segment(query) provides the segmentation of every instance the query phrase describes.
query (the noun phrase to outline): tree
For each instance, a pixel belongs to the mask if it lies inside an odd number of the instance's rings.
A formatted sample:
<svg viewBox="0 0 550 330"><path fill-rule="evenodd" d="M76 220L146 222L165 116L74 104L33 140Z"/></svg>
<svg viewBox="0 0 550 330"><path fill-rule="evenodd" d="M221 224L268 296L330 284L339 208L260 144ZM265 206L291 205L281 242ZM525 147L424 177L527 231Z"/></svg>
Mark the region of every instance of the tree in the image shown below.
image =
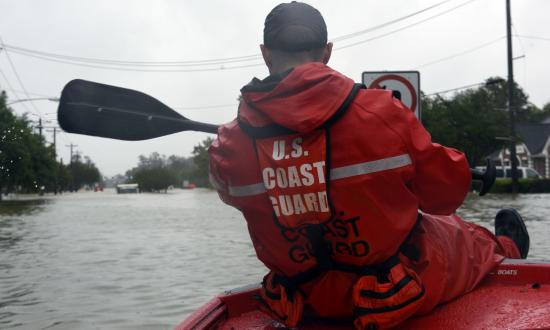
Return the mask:
<svg viewBox="0 0 550 330"><path fill-rule="evenodd" d="M46 146L45 141L42 136L33 133L29 120L24 116L19 117L13 114L12 110L6 106L6 95L4 91L0 95L0 197L2 192L8 193L13 191L30 192L55 191L55 174L56 162L52 146Z"/></svg>
<svg viewBox="0 0 550 330"><path fill-rule="evenodd" d="M189 181L193 181L193 176L195 169L196 171L196 166L192 158L183 157L172 155L167 159L167 166L174 171L177 177L178 183L182 183L185 180Z"/></svg>
<svg viewBox="0 0 550 330"><path fill-rule="evenodd" d="M155 167L153 168L138 168L134 173L133 180L138 183L141 191L149 191L147 192L162 191L167 192L168 187L171 186L176 179L174 172L165 167Z"/></svg>
<svg viewBox="0 0 550 330"><path fill-rule="evenodd" d="M550 120L550 102L546 104L545 104L542 109L538 109L535 105L530 104L530 113L527 121L534 123L539 123L544 120Z"/></svg>
<svg viewBox="0 0 550 330"><path fill-rule="evenodd" d="M213 141L213 139L209 137L194 147L192 154L190 158L173 155L167 157L156 152L152 153L148 156L143 155L139 155L138 166L127 171L126 174L128 183L138 183L141 191L158 191L165 190L171 185L177 187L181 187L185 179L201 187L209 187L208 172L208 166L209 162L208 153L208 148Z"/></svg>
<svg viewBox="0 0 550 330"><path fill-rule="evenodd" d="M456 94L451 99L445 99L439 96L434 99L423 99L423 123L432 136L433 141L453 147L465 152L471 166L483 163L485 157L494 151L503 147L505 142L495 138L509 136L509 116L507 108L506 80L497 77L493 77L486 80L486 84L479 88L466 90ZM516 86L515 96L517 109L516 114L517 121L525 121L533 117L532 113L538 109L528 102L528 97L519 86Z"/></svg>
<svg viewBox="0 0 550 330"><path fill-rule="evenodd" d="M99 171L95 165L90 158L85 156L83 162L81 157L78 153L77 155L73 157L72 162L66 167L70 175L70 190L76 191L83 187L87 185L91 186L101 181L101 175Z"/></svg>
<svg viewBox="0 0 550 330"><path fill-rule="evenodd" d="M193 154L193 160L196 166L193 176L195 183L199 186L206 187L210 187L209 178L209 160L208 149L214 140L210 137L208 137L200 143L194 147L192 154Z"/></svg>
<svg viewBox="0 0 550 330"><path fill-rule="evenodd" d="M165 156L155 152L149 156L139 155L139 162L137 167L126 172L130 182L138 183L141 191L147 191L151 192L164 190L166 192L169 186L178 184L178 177L175 170L169 166L169 162Z"/></svg>

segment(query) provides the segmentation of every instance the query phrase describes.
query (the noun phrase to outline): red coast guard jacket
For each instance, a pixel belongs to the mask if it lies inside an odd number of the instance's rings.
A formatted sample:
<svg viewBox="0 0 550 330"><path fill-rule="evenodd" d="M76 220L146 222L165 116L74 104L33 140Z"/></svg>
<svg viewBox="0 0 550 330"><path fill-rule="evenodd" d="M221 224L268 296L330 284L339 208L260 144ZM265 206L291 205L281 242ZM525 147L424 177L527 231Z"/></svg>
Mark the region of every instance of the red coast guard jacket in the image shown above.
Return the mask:
<svg viewBox="0 0 550 330"><path fill-rule="evenodd" d="M316 265L307 236L299 229L286 225L284 215L291 216L299 210L322 212L325 206L324 194L302 194L302 198L285 198L284 191L273 194L270 189L278 185L286 189L292 180L298 185L312 182L323 184L323 179L327 179L327 203L331 204L332 216L322 221L323 239L330 244L331 257L338 262L359 266L379 263L394 255L415 224L419 210L433 214L450 215L461 204L468 190L471 178L468 164L462 152L433 143L429 135L411 111L393 97L390 91L362 89L357 93L344 114L329 127L325 161L317 159L279 168L269 166L262 155L263 142L247 135L235 120L220 127L217 138L209 149L211 181L224 202L237 208L243 213L258 257L269 269L290 277ZM239 120L252 128L279 125L300 136L310 136L339 110L354 85L352 80L320 63L310 63L262 80L255 79L241 90L242 98L239 108ZM320 286L345 292L339 297L333 295L334 304L350 305L345 298L355 277L351 274L339 273L316 279L310 287ZM285 144L273 145L271 152L283 161L299 149L301 154L307 148L303 145L294 146L295 140L287 139ZM336 311L328 307L315 310L323 316L342 316ZM310 145L312 153L320 153L320 143Z"/></svg>

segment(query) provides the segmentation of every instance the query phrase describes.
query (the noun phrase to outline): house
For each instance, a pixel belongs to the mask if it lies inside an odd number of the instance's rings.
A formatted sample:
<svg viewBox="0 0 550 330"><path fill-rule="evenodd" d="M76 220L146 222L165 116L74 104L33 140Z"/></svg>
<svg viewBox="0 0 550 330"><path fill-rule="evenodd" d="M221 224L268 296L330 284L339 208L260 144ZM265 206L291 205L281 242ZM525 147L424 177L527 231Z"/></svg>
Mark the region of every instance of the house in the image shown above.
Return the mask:
<svg viewBox="0 0 550 330"><path fill-rule="evenodd" d="M520 139L516 145L516 150L518 162L518 166L526 166L534 169L545 178L550 178L550 118L549 118L540 123L522 123L516 124L516 131L517 135ZM490 158L494 160L499 165L510 166L510 157L508 147L490 154Z"/></svg>

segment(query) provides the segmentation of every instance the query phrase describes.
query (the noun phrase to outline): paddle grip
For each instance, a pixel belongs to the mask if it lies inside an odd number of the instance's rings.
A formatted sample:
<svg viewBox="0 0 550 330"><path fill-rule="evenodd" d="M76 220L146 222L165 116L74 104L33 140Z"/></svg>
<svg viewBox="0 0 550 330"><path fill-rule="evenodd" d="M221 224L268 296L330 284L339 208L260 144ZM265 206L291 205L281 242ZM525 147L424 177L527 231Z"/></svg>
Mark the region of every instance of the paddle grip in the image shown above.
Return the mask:
<svg viewBox="0 0 550 330"><path fill-rule="evenodd" d="M488 158L487 160L486 169L484 170L475 169L471 169L472 180L481 181L482 183L482 187L480 191L479 190L479 195L482 196L486 194L490 190L496 179L496 168L492 160Z"/></svg>

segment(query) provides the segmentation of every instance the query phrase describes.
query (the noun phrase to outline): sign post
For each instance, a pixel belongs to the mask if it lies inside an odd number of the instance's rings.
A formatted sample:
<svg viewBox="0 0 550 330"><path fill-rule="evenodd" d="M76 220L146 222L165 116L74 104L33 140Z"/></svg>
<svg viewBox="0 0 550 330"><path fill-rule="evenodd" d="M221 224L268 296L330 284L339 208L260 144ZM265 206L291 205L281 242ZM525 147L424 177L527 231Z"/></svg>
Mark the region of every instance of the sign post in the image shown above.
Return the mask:
<svg viewBox="0 0 550 330"><path fill-rule="evenodd" d="M420 73L417 71L370 71L362 73L362 81L368 88L375 89L385 89L392 90L395 96L402 101L404 105L413 111L419 120L421 119L420 80Z"/></svg>

